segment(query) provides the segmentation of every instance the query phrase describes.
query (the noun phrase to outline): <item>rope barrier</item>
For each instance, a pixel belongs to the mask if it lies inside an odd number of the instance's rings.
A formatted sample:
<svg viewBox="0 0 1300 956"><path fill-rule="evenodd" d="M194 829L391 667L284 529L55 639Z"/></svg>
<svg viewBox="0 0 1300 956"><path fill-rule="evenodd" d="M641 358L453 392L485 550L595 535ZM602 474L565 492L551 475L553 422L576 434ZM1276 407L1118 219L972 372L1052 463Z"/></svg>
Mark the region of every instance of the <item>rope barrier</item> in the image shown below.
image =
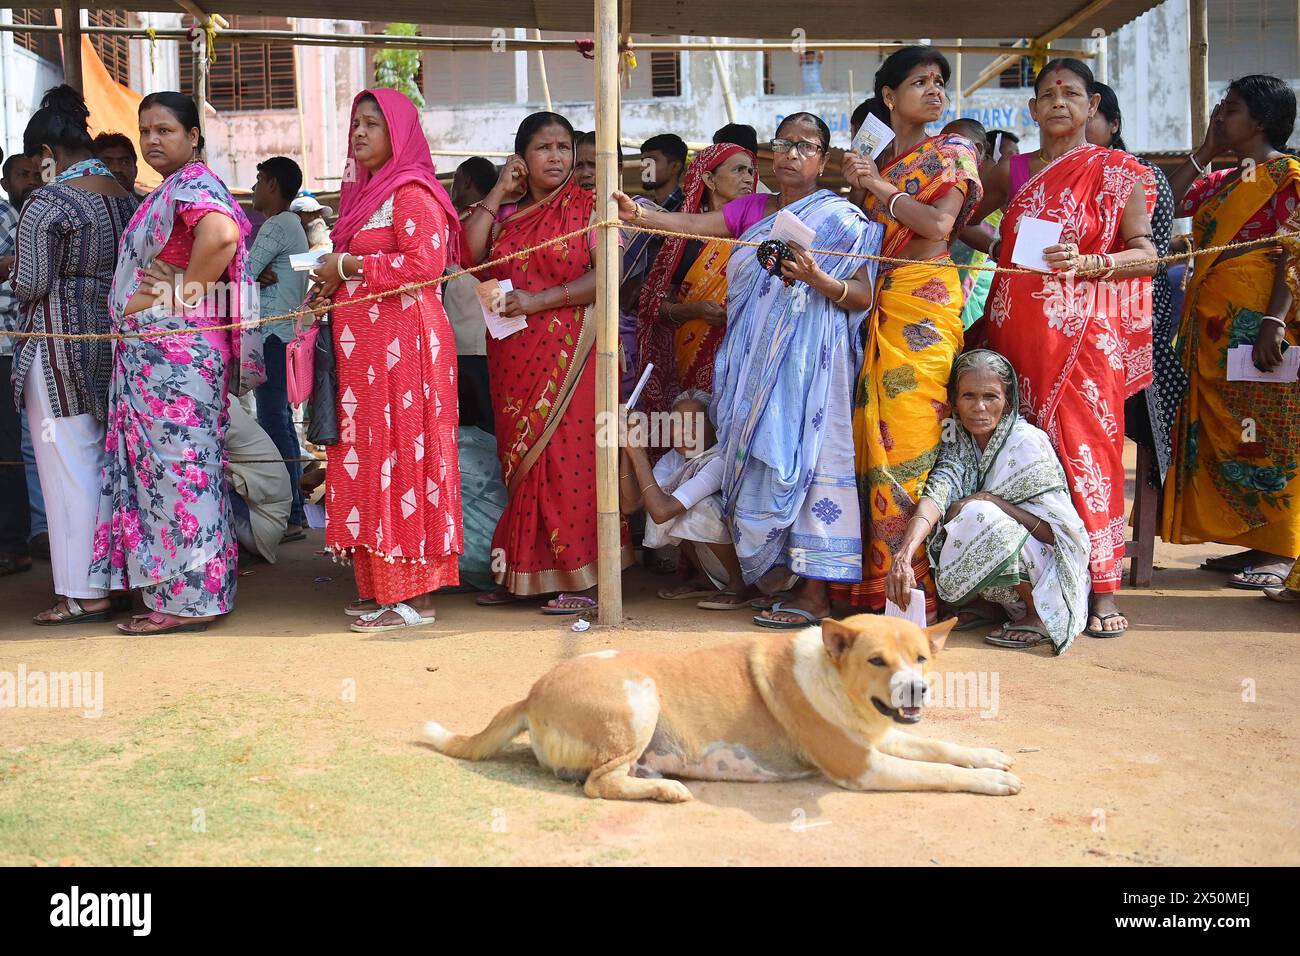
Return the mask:
<svg viewBox="0 0 1300 956"><path fill-rule="evenodd" d="M350 307L417 291L451 281L568 241L597 229L615 228L661 236L706 242L717 241L736 246L758 247L762 242L659 229L612 220L601 220L507 255L430 279L406 284L396 288L350 299L344 304ZM236 330L326 313L335 308L333 303L243 322L170 330L148 329L124 333L5 332L8 337L90 341L110 341L169 337L179 335ZM960 266L953 262L919 260L834 250L810 249L813 254L878 262L889 265L930 265L1007 274L1060 275L1026 268L983 265ZM1262 246L1276 246L1283 239L1300 239L1300 232L1286 232L1267 237L1144 259L1127 265L1124 269L1183 262L1202 256L1238 249ZM1073 273L1082 278L1104 274L1102 270Z"/></svg>

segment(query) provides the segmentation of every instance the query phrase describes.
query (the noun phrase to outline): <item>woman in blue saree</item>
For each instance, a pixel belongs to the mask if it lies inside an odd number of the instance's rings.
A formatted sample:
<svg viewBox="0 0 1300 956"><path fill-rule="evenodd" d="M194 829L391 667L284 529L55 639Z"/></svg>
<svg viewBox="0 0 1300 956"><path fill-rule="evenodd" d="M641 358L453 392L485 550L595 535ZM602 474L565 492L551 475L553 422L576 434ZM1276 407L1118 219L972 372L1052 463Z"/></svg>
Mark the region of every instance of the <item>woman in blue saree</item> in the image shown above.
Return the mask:
<svg viewBox="0 0 1300 956"><path fill-rule="evenodd" d="M761 267L755 246L736 246L728 267L727 331L715 363L711 413L725 465L719 491L746 584L752 584L777 567L801 578L792 598L764 610L754 621L761 626L794 629L822 619L830 610L827 582L848 583L862 580L862 540L852 437L852 391L861 360L861 325L872 303L876 264L860 257L879 253L882 231L855 206L816 184L826 161L830 132L822 120L806 112L786 117L776 131L773 168L780 192L740 197L719 210L700 215L648 211L616 192L622 220L651 228L760 242L769 238L780 210L790 213L814 231L811 249L793 248L795 259L781 262L783 281Z"/></svg>

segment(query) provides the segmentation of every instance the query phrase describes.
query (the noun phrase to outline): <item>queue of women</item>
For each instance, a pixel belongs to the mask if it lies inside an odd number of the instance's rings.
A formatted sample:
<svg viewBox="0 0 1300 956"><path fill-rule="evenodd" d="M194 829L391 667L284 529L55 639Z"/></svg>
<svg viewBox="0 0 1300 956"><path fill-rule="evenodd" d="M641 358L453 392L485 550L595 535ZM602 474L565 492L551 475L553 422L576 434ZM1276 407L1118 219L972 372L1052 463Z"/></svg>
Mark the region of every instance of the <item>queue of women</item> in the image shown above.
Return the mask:
<svg viewBox="0 0 1300 956"><path fill-rule="evenodd" d="M876 160L846 152L847 198L818 186L831 148L827 125L809 112L784 117L772 142L775 193L758 193L755 156L726 142L700 152L685 175L680 212L614 194L626 224L697 236L664 240L636 290L638 369L653 364L646 409L697 414L707 426L655 450L628 439L618 474L623 514L645 511L647 544L679 543L697 578L660 594L722 610L754 607L757 626L798 629L845 608L907 607L920 589L929 615L959 610L962 627L992 626L991 644L1063 652L1079 634L1114 638L1129 627L1116 603L1125 534L1122 447L1127 424L1161 447L1164 539L1237 545L1243 552L1208 566L1279 600L1299 601L1300 383L1228 381L1225 350L1248 343L1258 368L1273 369L1300 339L1295 237L1300 227L1300 161L1284 150L1295 123L1295 97L1280 79L1250 75L1231 84L1203 142L1170 181L1123 150L1117 100L1078 60L1053 60L1039 73L1029 105L1042 135L1035 153L998 157L964 127L926 135L945 107L950 66L938 50L911 46L890 55L877 74L870 108L895 133ZM438 286L416 287L455 264L511 285L495 305L504 318L526 317L522 331L486 342L499 460L509 500L490 544L496 589L478 598L486 606L544 599L542 613L573 614L597 607L595 328L595 193L574 178L574 129L557 113L529 115L491 192L459 215L438 180L415 105L394 90L366 90L353 101L349 157L333 248L313 272L313 301L332 310L341 441L328 448L326 548L355 571L354 631L380 631L432 624L437 590L458 583L457 558L466 548L461 517L455 347ZM14 283L33 332L117 333L115 341L20 339L14 394L37 420L54 420L56 440L37 444L38 466L46 492L57 601L36 623L106 620L138 589L148 610L118 627L132 635L199 629L234 607L238 552L224 488L226 397L258 382L257 298L244 274L249 221L206 163L192 100L175 93L152 94L140 103L141 153L165 180L136 210L89 152L85 106L67 87L52 91L26 131L25 151L52 164L54 176L22 214ZM1194 218L1194 247L1232 246L1194 261L1177 315L1170 275L1153 260L1167 251L1173 210ZM949 250L959 238L998 265L982 320L964 329L966 294ZM1024 271L1011 261L1025 219L1060 222L1061 240L1043 251L1051 272ZM814 236L782 256L761 248L781 214L795 216ZM632 561L630 524L622 523L623 565ZM1211 173L1211 163L1230 153L1240 165Z"/></svg>

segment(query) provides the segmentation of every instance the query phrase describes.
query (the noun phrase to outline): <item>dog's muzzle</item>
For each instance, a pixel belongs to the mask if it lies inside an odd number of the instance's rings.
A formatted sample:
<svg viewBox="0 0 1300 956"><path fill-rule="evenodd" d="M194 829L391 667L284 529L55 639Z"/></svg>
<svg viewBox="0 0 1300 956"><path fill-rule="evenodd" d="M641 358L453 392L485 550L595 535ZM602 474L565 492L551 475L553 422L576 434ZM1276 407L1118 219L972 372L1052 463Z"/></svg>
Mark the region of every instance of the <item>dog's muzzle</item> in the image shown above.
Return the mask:
<svg viewBox="0 0 1300 956"><path fill-rule="evenodd" d="M891 700L888 705L873 696L872 703L880 713L900 723L913 724L921 720L921 709L928 699L929 688L920 675L903 671L896 672L891 679Z"/></svg>

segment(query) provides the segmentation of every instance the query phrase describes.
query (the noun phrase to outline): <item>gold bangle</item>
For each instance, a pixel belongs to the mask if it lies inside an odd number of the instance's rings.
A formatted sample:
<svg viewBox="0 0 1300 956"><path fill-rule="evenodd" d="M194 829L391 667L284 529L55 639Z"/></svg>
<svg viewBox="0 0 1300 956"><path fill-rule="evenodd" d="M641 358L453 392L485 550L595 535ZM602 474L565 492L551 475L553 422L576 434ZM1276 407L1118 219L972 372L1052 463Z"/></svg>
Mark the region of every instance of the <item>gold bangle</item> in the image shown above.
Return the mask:
<svg viewBox="0 0 1300 956"><path fill-rule="evenodd" d="M846 300L850 292L850 288L847 280L841 279L843 290L839 296L834 300L835 304L840 305Z"/></svg>
<svg viewBox="0 0 1300 956"><path fill-rule="evenodd" d="M657 481L652 478L652 481L641 487L640 491L643 495L646 490L652 486L657 486Z"/></svg>

